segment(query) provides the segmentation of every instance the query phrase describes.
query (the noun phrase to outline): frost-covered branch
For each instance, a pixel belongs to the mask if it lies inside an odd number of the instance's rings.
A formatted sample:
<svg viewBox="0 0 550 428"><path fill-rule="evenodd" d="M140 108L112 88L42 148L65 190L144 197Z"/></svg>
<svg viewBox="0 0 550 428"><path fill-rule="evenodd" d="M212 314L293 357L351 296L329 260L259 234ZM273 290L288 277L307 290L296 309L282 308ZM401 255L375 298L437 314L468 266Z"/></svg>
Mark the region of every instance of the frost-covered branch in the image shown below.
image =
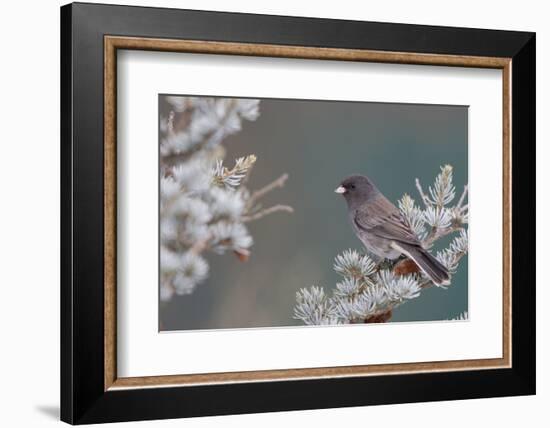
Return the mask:
<svg viewBox="0 0 550 428"><path fill-rule="evenodd" d="M291 206L279 204L259 211L253 214L241 217L243 222L249 222L257 220L276 212L285 212L290 213L295 212Z"/></svg>
<svg viewBox="0 0 550 428"><path fill-rule="evenodd" d="M469 316L468 311L463 311L463 312L459 314L459 315L455 317L450 319L450 321L464 321L469 319Z"/></svg>
<svg viewBox="0 0 550 428"><path fill-rule="evenodd" d="M216 98L200 97L178 97L172 96L165 99L173 107L168 118L161 118L160 127L162 135L160 148L161 154L161 165L174 165L182 162L199 152L205 150L210 150L219 145L225 137L241 130L241 124L243 120L254 121L259 117L259 100L249 99Z"/></svg>
<svg viewBox="0 0 550 428"><path fill-rule="evenodd" d="M334 270L344 278L337 283L330 297L325 296L324 289L314 286L309 289L301 289L297 294L297 302L294 312L294 318L301 320L308 325L343 324L368 322L373 319L392 310L406 301L418 297L421 290L418 284L418 280L412 275L402 276L395 275L391 270L378 270L369 256L360 254L354 250L348 250L335 258ZM319 296L323 296L321 305Z"/></svg>
<svg viewBox="0 0 550 428"><path fill-rule="evenodd" d="M394 309L410 300L418 298L423 289L436 285L426 276L420 270L413 261L403 256L397 260L385 260L377 264L367 255L350 249L337 256L333 267L335 272L343 277L335 286L330 295L326 294L323 288L317 286L301 289L297 294L294 318L300 320L309 325L387 322L391 317ZM445 164L435 179L434 184L428 188L428 194L424 191L418 178L415 182L423 206L418 206L413 198L406 193L397 203L404 221L416 235L425 248L429 248L439 239L453 233L458 233L446 248L436 253L436 257L447 269L451 276L456 273L460 260L468 253L468 206L465 202L468 189L466 185L456 205L451 205L456 195L452 174L452 167Z"/></svg>
<svg viewBox="0 0 550 428"><path fill-rule="evenodd" d="M234 168L229 169L223 165L223 161L221 159L217 160L214 172L213 182L220 186L224 186L231 189L239 186L241 182L247 175L256 161L256 155L249 155L249 156L236 159Z"/></svg>
<svg viewBox="0 0 550 428"><path fill-rule="evenodd" d="M170 96L164 98L164 109L170 113L160 119L160 236L160 294L162 302L170 300L174 294L184 295L192 293L196 286L208 277L209 265L204 253L211 252L221 254L231 251L242 261L248 259L253 239L244 223L260 218L277 211L291 212L291 207L272 209L268 212L257 212L253 210L254 202L244 184L257 160L254 155L237 158L231 167L225 166L223 160L225 152L221 144L226 137L239 131L243 121L253 121L259 117L259 101L248 99L202 98Z"/></svg>
<svg viewBox="0 0 550 428"><path fill-rule="evenodd" d="M253 192L250 197L248 201L249 206L252 207L257 201L270 192L277 188L282 188L285 184L288 179L288 174L285 173L275 180L263 187Z"/></svg>

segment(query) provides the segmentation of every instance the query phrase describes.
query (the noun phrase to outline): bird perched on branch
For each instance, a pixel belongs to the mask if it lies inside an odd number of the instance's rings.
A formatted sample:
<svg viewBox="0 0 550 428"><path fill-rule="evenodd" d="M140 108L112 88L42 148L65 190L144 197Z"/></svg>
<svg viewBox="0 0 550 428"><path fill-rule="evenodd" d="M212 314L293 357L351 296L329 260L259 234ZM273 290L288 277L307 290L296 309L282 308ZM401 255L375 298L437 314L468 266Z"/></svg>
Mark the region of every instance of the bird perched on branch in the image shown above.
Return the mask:
<svg viewBox="0 0 550 428"><path fill-rule="evenodd" d="M420 241L402 216L399 210L382 194L368 177L360 175L352 175L343 180L335 192L343 195L347 203L350 220L357 237L361 240L368 252L381 258L396 259L402 254L413 260L420 269L437 285L448 285L450 281L449 273L443 265L423 247Z"/></svg>

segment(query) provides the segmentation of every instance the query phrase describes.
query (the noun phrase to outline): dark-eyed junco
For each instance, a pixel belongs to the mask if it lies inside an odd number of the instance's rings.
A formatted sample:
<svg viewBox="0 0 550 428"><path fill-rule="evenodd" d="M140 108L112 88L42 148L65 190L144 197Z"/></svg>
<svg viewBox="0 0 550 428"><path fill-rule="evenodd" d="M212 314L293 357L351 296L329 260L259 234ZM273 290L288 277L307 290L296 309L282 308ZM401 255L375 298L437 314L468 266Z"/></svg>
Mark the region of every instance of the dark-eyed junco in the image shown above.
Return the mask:
<svg viewBox="0 0 550 428"><path fill-rule="evenodd" d="M400 212L376 187L368 177L360 175L352 175L343 180L335 192L343 195L347 202L349 215L354 231L369 252L381 258L395 259L404 254L415 262L418 266L435 284L442 285L449 284L449 273L443 265L423 247L420 241L404 220Z"/></svg>

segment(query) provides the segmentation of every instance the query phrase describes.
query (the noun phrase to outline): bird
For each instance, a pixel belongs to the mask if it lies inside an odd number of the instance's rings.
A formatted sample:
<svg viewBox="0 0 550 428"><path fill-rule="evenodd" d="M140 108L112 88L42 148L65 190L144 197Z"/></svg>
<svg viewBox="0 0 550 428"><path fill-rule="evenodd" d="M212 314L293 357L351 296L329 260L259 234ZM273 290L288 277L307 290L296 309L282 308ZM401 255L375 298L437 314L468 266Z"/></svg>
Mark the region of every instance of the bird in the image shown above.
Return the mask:
<svg viewBox="0 0 550 428"><path fill-rule="evenodd" d="M378 258L394 260L403 255L411 259L426 276L436 285L448 285L450 281L449 271L435 257L428 252L401 214L400 210L380 192L371 179L363 175L351 175L344 179L334 191L342 195L347 203L349 217L355 234L365 247L367 251Z"/></svg>

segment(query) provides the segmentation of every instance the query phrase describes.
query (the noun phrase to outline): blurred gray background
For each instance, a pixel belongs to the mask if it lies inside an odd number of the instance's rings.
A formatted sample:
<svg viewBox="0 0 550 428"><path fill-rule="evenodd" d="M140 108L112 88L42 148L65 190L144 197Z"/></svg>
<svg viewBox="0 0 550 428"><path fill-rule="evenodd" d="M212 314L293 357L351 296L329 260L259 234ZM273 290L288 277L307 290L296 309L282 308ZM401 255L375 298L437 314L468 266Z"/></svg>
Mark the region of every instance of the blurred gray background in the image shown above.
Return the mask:
<svg viewBox="0 0 550 428"><path fill-rule="evenodd" d="M222 256L208 254L211 269L209 278L190 295L177 297L160 308L163 330L238 328L304 325L292 318L296 291L303 287L320 284L329 293L340 278L332 269L334 256L351 247L363 252L362 245L352 232L343 198L333 192L343 177L353 173L367 174L394 204L404 193L408 193L419 203L414 181L417 176L427 190L442 165L448 163L454 167L454 181L459 195L467 179L467 106L456 106L263 99L260 104L260 117L254 122L244 122L242 131L226 139L224 145L227 151L226 162L229 166L235 157L256 154L258 159L247 186L252 190L262 187L286 171L290 176L285 187L269 194L263 202L264 206L279 203L289 204L295 208L294 214L277 213L248 224L254 239L250 261L243 263L230 253ZM432 288L424 291L420 297L404 304L394 311L392 322L442 320L452 318L467 310L467 257L464 257L449 289ZM440 240L435 249L448 244L451 238Z"/></svg>

